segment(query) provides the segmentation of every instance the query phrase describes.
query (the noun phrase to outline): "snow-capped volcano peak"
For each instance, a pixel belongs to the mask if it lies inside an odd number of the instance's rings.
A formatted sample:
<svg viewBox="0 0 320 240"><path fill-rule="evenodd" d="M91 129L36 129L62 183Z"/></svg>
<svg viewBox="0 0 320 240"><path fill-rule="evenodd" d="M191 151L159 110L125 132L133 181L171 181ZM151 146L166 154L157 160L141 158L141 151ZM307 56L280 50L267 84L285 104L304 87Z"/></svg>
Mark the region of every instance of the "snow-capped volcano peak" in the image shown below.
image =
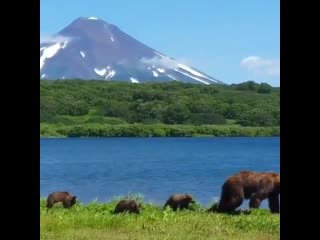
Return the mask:
<svg viewBox="0 0 320 240"><path fill-rule="evenodd" d="M104 21L97 17L79 17L66 27L52 37L52 41L43 41L40 45L40 78L45 79L63 79L68 78L89 79L112 80L125 81L137 83L152 81L178 81L208 84L221 84L223 83L191 67L177 61L147 46L123 32L117 27Z"/></svg>
<svg viewBox="0 0 320 240"><path fill-rule="evenodd" d="M90 17L87 19L92 20L100 20L98 18L94 17Z"/></svg>

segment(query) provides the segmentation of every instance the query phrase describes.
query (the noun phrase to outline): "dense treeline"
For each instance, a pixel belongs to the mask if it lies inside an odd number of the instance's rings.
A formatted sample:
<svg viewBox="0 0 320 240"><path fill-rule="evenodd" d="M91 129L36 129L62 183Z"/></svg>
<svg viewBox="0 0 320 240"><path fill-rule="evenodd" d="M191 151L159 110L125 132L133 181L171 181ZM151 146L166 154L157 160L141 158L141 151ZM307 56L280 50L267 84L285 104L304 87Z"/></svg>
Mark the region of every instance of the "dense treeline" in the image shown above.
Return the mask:
<svg viewBox="0 0 320 240"><path fill-rule="evenodd" d="M176 82L135 84L120 82L70 80L48 81L40 80L40 123L46 123L63 126L67 126L83 124L107 124L112 125L140 123L144 124L195 125L217 125L236 124L241 126L262 127L270 127L279 126L280 120L280 89L272 87L265 83L257 84L252 81L228 86L218 85L185 84Z"/></svg>

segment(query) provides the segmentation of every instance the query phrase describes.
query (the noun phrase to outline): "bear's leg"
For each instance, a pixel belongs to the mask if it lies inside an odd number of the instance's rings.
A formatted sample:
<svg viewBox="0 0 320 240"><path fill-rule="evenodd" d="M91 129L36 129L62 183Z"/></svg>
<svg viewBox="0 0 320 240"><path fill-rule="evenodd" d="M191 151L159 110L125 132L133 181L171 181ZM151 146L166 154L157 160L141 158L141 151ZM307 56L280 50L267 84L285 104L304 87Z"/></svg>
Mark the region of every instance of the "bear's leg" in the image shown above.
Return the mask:
<svg viewBox="0 0 320 240"><path fill-rule="evenodd" d="M50 198L49 200L48 198L46 207L49 208L51 208L54 204L54 200L53 202Z"/></svg>
<svg viewBox="0 0 320 240"><path fill-rule="evenodd" d="M47 203L46 207L49 208L50 208L54 205L50 202L47 202Z"/></svg>
<svg viewBox="0 0 320 240"><path fill-rule="evenodd" d="M243 198L242 196L238 196L234 198L233 198L230 205L231 206L231 210L235 210L236 208L240 207L243 202Z"/></svg>
<svg viewBox="0 0 320 240"><path fill-rule="evenodd" d="M171 208L173 211L177 211L177 206L171 206Z"/></svg>
<svg viewBox="0 0 320 240"><path fill-rule="evenodd" d="M272 213L280 213L280 212L279 195L275 193L270 193L272 194L269 194L268 198L269 208Z"/></svg>
<svg viewBox="0 0 320 240"><path fill-rule="evenodd" d="M259 208L262 201L268 197L268 194L264 191L259 191L257 192L251 196L249 203L249 207L252 208Z"/></svg>
<svg viewBox="0 0 320 240"><path fill-rule="evenodd" d="M133 211L137 214L140 214L140 210L137 208Z"/></svg>
<svg viewBox="0 0 320 240"><path fill-rule="evenodd" d="M188 204L184 203L180 203L180 210L182 210L188 208Z"/></svg>
<svg viewBox="0 0 320 240"><path fill-rule="evenodd" d="M63 204L64 208L70 208L70 201L64 201Z"/></svg>
<svg viewBox="0 0 320 240"><path fill-rule="evenodd" d="M229 212L233 211L240 206L243 202L243 196L241 195L237 195L239 196L229 196L228 198L224 197L220 200L218 207L218 211L221 212Z"/></svg>
<svg viewBox="0 0 320 240"><path fill-rule="evenodd" d="M176 203L172 204L172 207L173 211L177 211L178 205L179 204L174 204Z"/></svg>

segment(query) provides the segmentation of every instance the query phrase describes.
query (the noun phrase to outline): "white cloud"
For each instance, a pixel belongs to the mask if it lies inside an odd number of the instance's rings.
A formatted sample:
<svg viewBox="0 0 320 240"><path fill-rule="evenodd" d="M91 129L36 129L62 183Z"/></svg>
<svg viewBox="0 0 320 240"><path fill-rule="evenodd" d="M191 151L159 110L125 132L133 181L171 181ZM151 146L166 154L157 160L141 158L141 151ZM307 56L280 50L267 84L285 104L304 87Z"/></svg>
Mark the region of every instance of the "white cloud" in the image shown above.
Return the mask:
<svg viewBox="0 0 320 240"><path fill-rule="evenodd" d="M143 58L142 57L141 62L145 64L152 65L159 67L165 67L174 69L175 68L178 66L176 62L167 57L164 58L156 56L152 58Z"/></svg>
<svg viewBox="0 0 320 240"><path fill-rule="evenodd" d="M40 44L45 43L49 43L64 42L72 40L70 39L72 38L60 35L52 35L54 36L46 35L40 35Z"/></svg>
<svg viewBox="0 0 320 240"><path fill-rule="evenodd" d="M189 65L190 63L184 59L176 59L174 60L168 57L163 57L155 56L152 58L142 58L141 61L144 64L150 65L154 65L156 67L161 67L169 69L174 69L178 68L178 64L180 63L181 64Z"/></svg>
<svg viewBox="0 0 320 240"><path fill-rule="evenodd" d="M258 75L273 76L279 76L280 74L280 59L265 59L261 57L257 56L250 56L245 58L241 61L240 65L245 68L250 72L252 72Z"/></svg>

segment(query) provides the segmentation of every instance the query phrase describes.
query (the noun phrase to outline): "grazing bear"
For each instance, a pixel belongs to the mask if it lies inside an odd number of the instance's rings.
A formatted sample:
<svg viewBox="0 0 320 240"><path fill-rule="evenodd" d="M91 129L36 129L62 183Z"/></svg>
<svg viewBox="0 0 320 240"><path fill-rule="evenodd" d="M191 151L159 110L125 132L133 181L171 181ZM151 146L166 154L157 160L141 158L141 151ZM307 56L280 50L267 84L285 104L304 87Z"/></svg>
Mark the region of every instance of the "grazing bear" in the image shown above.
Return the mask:
<svg viewBox="0 0 320 240"><path fill-rule="evenodd" d="M138 204L136 201L132 200L123 200L119 201L115 208L114 213L119 213L126 212L140 214L140 212L141 204Z"/></svg>
<svg viewBox="0 0 320 240"><path fill-rule="evenodd" d="M280 189L280 174L275 173L271 172L262 172L242 171L228 178L225 182L222 187L221 198L218 207L217 212L232 212L242 204L244 199L250 199L249 204L249 208L260 208L260 203L264 200L268 198L269 208L272 213L280 213L280 205L279 201Z"/></svg>
<svg viewBox="0 0 320 240"><path fill-rule="evenodd" d="M54 204L58 202L62 202L64 208L69 208L73 206L76 202L76 196L72 196L69 192L54 192L50 194L49 193L47 200L47 208L51 208Z"/></svg>
<svg viewBox="0 0 320 240"><path fill-rule="evenodd" d="M188 208L189 204L195 202L192 197L191 195L187 194L174 194L169 197L169 198L166 202L163 208L166 208L166 206L170 206L174 211L176 211L178 207L181 210L185 208Z"/></svg>

